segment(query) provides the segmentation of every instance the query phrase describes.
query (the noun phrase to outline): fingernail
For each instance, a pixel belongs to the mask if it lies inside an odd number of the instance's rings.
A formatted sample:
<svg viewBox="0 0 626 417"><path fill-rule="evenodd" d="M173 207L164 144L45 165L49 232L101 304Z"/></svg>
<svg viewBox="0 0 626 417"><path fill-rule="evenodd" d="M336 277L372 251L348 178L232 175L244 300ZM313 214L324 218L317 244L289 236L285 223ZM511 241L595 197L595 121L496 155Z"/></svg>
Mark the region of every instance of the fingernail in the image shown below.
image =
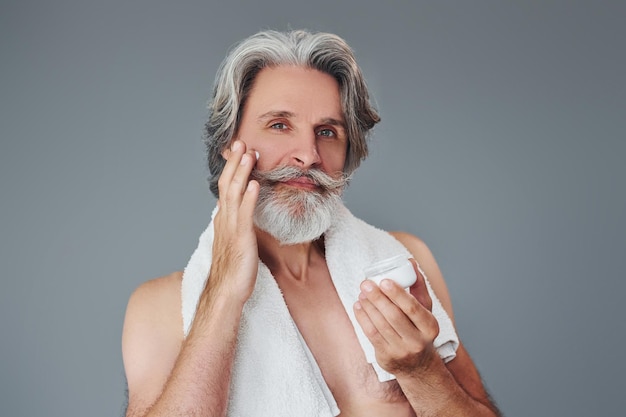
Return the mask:
<svg viewBox="0 0 626 417"><path fill-rule="evenodd" d="M241 143L239 141L235 141L232 146L232 150L235 151L236 151L240 150L241 146Z"/></svg>
<svg viewBox="0 0 626 417"><path fill-rule="evenodd" d="M249 161L251 157L247 154L244 154L241 159L240 164L242 165L246 165Z"/></svg>
<svg viewBox="0 0 626 417"><path fill-rule="evenodd" d="M354 305L354 308L357 310L361 310L362 308L361 304L359 304L361 303L357 301Z"/></svg>
<svg viewBox="0 0 626 417"><path fill-rule="evenodd" d="M392 283L390 279L383 279L380 284L381 288L388 290L391 290L393 287Z"/></svg>
<svg viewBox="0 0 626 417"><path fill-rule="evenodd" d="M373 284L371 281L367 280L363 282L362 287L366 292L371 292L373 289Z"/></svg>

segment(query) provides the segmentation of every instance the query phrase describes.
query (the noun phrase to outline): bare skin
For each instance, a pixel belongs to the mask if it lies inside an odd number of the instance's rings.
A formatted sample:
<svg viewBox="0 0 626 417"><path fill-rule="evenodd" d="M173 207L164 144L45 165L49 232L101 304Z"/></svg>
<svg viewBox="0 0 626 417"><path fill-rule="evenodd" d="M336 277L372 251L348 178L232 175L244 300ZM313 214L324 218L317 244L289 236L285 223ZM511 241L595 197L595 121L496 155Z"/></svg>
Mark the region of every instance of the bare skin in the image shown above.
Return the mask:
<svg viewBox="0 0 626 417"><path fill-rule="evenodd" d="M314 355L338 403L342 416L416 416L398 382L379 383L371 367L366 362L348 319L339 301L319 251L315 248L307 274L295 276L289 272L281 273L279 267L274 274L284 294L292 315ZM142 348L160 348L151 354L159 358L159 368L144 354L145 365L150 367L150 377L146 372L146 380L141 383L134 383L129 374L129 416L144 415L140 410L147 408L146 404L139 406L144 398L156 398L166 381L183 343L180 291L182 272L177 272L168 276L147 282L137 289L131 299L127 315L135 314L144 316L145 323L135 323L140 329L145 325L153 329L142 329L156 338L143 338ZM478 374L462 345L454 360L437 370L437 375L454 379L450 383L457 386L487 408L491 406ZM413 254L424 270L444 307L451 314L449 298L445 286L436 264L429 265L434 259L424 244L416 238L402 233L394 233L394 236L405 243L413 239L417 247L422 246L424 250ZM124 341L141 338L143 333L137 333L127 319L124 331ZM137 404L138 414L131 413ZM469 415L464 407L461 415ZM451 413L430 415L460 415ZM144 311L133 312L136 307ZM341 340L336 335L346 335ZM447 407L450 402L443 401ZM406 384L411 382L408 376Z"/></svg>
<svg viewBox="0 0 626 417"><path fill-rule="evenodd" d="M330 174L341 170L347 148L337 84L334 79L317 71L291 67L263 69L259 74L244 110L238 138L224 154L227 162L219 182L219 211L215 219L215 235L212 266L188 338L183 338L180 294L181 272L144 283L136 290L129 302L123 331L123 354L129 389L128 416L225 416L235 343L243 306L254 288L259 258L269 267L283 293L290 312L314 355L341 411L341 416L496 416L497 412L490 402L472 360L461 345L454 360L445 365L434 351L432 342L437 333L436 323L430 312L431 302L421 277L408 293L387 280L379 287L366 280L361 284L361 295L354 306L357 319L374 346L380 365L397 376L397 381L380 383L365 359L346 313L337 296L325 262L323 240L282 247L274 238L253 226L252 215L259 189L256 181L249 179L252 168L269 169L279 165L294 165L306 169L313 166ZM420 239L404 233L393 233L394 237L404 244L424 270L436 294L451 317L453 312L445 282L431 253ZM279 187L298 187L309 191L311 184L285 183ZM255 150L261 151L261 161L256 161Z"/></svg>

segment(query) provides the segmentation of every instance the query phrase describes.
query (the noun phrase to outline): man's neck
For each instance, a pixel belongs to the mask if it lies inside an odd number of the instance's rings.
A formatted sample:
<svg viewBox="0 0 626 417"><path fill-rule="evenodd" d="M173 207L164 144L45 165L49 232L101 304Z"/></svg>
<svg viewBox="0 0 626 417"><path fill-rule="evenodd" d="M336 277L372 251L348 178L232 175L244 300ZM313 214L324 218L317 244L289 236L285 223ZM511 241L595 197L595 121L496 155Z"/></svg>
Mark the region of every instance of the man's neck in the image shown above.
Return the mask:
<svg viewBox="0 0 626 417"><path fill-rule="evenodd" d="M313 241L290 245L281 245L272 235L257 228L256 231L260 259L270 270L274 276L280 276L304 283L309 279L309 270L321 262L325 262L324 252L323 237Z"/></svg>

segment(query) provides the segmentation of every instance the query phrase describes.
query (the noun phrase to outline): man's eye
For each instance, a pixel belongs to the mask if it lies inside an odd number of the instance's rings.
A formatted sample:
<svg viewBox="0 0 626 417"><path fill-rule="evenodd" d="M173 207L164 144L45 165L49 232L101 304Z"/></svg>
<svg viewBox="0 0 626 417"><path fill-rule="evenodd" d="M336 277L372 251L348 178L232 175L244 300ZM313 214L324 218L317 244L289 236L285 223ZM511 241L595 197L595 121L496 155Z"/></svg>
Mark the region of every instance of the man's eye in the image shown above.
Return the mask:
<svg viewBox="0 0 626 417"><path fill-rule="evenodd" d="M318 135L326 137L333 137L335 136L335 132L333 130L329 129L323 129L319 131L318 130Z"/></svg>
<svg viewBox="0 0 626 417"><path fill-rule="evenodd" d="M273 129L282 130L287 129L287 125L279 122L280 123L275 123L270 126Z"/></svg>

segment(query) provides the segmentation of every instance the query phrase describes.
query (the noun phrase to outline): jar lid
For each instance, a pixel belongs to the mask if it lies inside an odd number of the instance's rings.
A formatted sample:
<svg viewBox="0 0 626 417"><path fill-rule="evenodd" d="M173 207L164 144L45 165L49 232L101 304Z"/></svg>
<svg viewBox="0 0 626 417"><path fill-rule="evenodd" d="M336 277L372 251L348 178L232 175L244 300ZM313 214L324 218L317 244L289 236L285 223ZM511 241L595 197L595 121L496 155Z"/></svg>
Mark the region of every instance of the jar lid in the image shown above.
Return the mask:
<svg viewBox="0 0 626 417"><path fill-rule="evenodd" d="M366 277L371 277L382 274L401 266L407 262L408 262L408 258L404 255L398 255L390 258L384 259L373 264L372 264L364 269L364 273Z"/></svg>

